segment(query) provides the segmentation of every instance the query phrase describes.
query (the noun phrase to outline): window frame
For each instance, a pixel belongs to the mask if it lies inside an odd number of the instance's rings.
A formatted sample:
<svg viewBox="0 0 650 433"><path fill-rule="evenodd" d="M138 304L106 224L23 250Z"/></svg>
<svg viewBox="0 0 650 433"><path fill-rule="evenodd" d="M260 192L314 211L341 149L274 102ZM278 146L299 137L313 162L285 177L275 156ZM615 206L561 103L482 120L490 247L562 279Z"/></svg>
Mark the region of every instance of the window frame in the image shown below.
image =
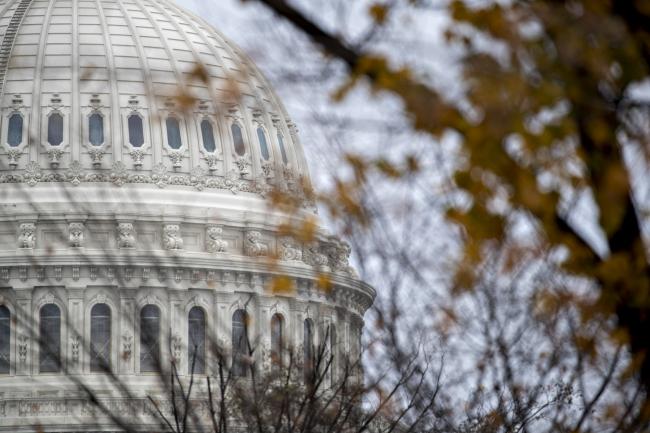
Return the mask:
<svg viewBox="0 0 650 433"><path fill-rule="evenodd" d="M284 315L278 312L277 312L272 315L270 322L270 350L271 364L274 369L280 369L284 367L285 363L284 361L286 344L286 321ZM275 341L275 329L274 327L275 323L279 323L280 334L279 343Z"/></svg>
<svg viewBox="0 0 650 433"><path fill-rule="evenodd" d="M147 164L147 157L150 157L152 147L151 136L151 126L149 110L136 105L124 108L121 109L121 122L122 145L125 150L131 155L133 166L138 167ZM143 135L144 143L139 147L132 146L129 140L128 119L131 115L136 115L141 118L143 127ZM133 156L137 154L145 156L140 163L136 163L137 159Z"/></svg>
<svg viewBox="0 0 650 433"><path fill-rule="evenodd" d="M113 352L115 347L114 340L114 335L115 319L113 314L114 310L113 306L108 302L102 300L92 304L89 309L88 316L89 325L88 326L88 359L88 371L91 373L104 373L104 370L93 370L93 310L100 305L105 305L108 309L108 353L108 366L109 370L113 370L115 366Z"/></svg>
<svg viewBox="0 0 650 433"><path fill-rule="evenodd" d="M36 342L37 351L35 364L37 367L38 374L61 374L64 367L64 352L66 348L63 343L65 341L65 327L62 326L64 315L62 306L53 301L51 302L46 302L39 306L37 310L38 318L38 338ZM58 333L59 337L58 348L58 370L46 371L42 370L43 362L43 353L42 348L43 338L42 333L43 329L43 317L42 313L44 308L49 306L55 306L58 310L58 326L59 330Z"/></svg>
<svg viewBox="0 0 650 433"><path fill-rule="evenodd" d="M251 152L250 153L249 145L247 142L245 134L245 129L239 119L235 119L229 123L229 136L233 155L236 159L239 158L245 158L249 156ZM235 139L233 131L233 125L238 127L241 133L243 147L244 149L244 154L239 154L236 150Z"/></svg>
<svg viewBox="0 0 650 433"><path fill-rule="evenodd" d="M137 372L140 374L159 374L159 371L155 369L149 370L142 370L143 342L142 326L143 312L146 307L152 306L156 308L158 312L158 338L157 343L158 357L161 367L164 367L164 348L162 343L164 339L163 325L163 309L156 303L149 302L139 306L138 310L137 333L137 353L136 357L137 363Z"/></svg>
<svg viewBox="0 0 650 433"><path fill-rule="evenodd" d="M50 106L44 107L41 113L41 135L40 142L47 152L56 151L62 151L64 154L69 152L70 142L70 118L69 107L58 104L55 106ZM49 118L56 113L62 116L62 142L58 145L51 145L48 140L48 136ZM51 161L57 163L65 159L63 158L58 161Z"/></svg>
<svg viewBox="0 0 650 433"><path fill-rule="evenodd" d="M12 308L5 304L0 304L0 311L6 310L7 314L7 318L0 318L0 330L5 324L1 323L6 321L7 337L4 343L6 343L6 347L4 349L0 344L0 354L5 351L7 358L7 372L0 371L0 377L6 376L12 374L14 370L12 363L12 361L14 358L12 351L14 338L14 334L12 325L12 321L13 313Z"/></svg>
<svg viewBox="0 0 650 433"><path fill-rule="evenodd" d="M250 330L250 325L246 322L250 322L250 316L247 311L241 308L237 308L233 313L231 317L231 346L232 350L231 369L231 373L233 377L249 377L249 368L242 360L238 360L238 355L242 354L241 350L244 349L243 355L247 357L249 356ZM243 336L236 339L241 341L235 346L235 315L239 313L243 314L243 320L241 328L243 329Z"/></svg>
<svg viewBox="0 0 650 433"><path fill-rule="evenodd" d="M196 374L203 375L207 374L208 365L207 358L207 339L208 327L207 318L208 316L206 310L202 307L194 304L187 313L187 374ZM196 364L195 367L195 371L192 373L193 349L192 351L191 326L192 321L191 317L192 311L200 311L202 315L203 338L202 347L202 351L203 367L202 371L196 371ZM199 358L197 355L197 361Z"/></svg>

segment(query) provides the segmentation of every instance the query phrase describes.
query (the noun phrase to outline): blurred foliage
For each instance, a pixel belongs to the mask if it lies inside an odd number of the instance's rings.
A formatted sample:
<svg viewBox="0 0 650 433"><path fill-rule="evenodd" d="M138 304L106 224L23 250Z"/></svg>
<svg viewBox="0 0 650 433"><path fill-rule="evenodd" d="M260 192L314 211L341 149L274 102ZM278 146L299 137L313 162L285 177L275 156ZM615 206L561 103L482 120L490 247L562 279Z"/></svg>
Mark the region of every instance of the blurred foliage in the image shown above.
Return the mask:
<svg viewBox="0 0 650 433"><path fill-rule="evenodd" d="M591 291L565 290L552 277L535 287L536 319L549 324L563 311L574 309L580 318L571 341L580 356L597 363L601 349L625 345L631 352L626 367L606 375L609 381L614 374L620 382L637 381L645 396L630 429L647 427L650 414L650 258L642 236L644 217L632 185L650 183L650 138L642 125L650 120L650 106L631 97L630 87L648 79L650 70L650 2L642 0L618 1L605 0L477 2L455 0L445 4L450 20L445 36L449 45L462 48L461 66L465 101L449 100L442 92L418 78L414 65L396 65L391 58L349 45L342 39L294 17L283 0L260 0L290 20L330 55L336 56L349 66L349 78L333 95L334 100L342 100L360 81L369 83L374 91L398 95L415 129L439 139L451 131L461 136L463 162L454 175L454 187L465 192L469 202L448 208L448 219L463 228L463 257L456 267L453 292L459 296L485 285L485 263L497 250L503 257L498 273L509 275L529 261L553 262L559 273L590 282ZM420 169L416 159L410 156L401 163L349 154L345 157L351 176L336 181L332 189L318 198L333 215L367 227L369 214L363 203L371 170L389 179L400 179ZM600 249L581 226L587 222L572 218L571 198L585 193L594 200L592 215L598 222L593 234L604 239L605 247ZM380 27L391 21L392 6L374 2L368 9L369 18ZM638 146L645 171L635 178L623 150L631 142ZM512 235L513 217L523 217L536 235L532 243ZM475 431L497 431L504 423L504 412L496 411L485 416ZM622 405L611 404L603 417L612 419L622 416ZM454 311L448 310L440 330L458 324ZM604 346L597 328L610 339ZM552 252L561 252L562 259L550 258ZM559 401L567 396L564 391L555 394Z"/></svg>

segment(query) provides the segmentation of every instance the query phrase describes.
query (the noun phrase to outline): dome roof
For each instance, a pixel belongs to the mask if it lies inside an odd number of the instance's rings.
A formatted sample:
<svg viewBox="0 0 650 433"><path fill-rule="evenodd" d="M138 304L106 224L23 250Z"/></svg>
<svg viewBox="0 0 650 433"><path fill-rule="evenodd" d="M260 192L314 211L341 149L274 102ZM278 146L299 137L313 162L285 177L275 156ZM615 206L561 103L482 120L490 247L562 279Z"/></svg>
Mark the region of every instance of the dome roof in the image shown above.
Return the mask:
<svg viewBox="0 0 650 433"><path fill-rule="evenodd" d="M86 182L149 183L172 188L218 189L262 193L272 184L292 188L308 175L303 153L295 128L278 98L262 75L238 48L202 20L166 0L147 1L135 0L95 1L7 0L0 3L0 98L1 104L0 183Z"/></svg>

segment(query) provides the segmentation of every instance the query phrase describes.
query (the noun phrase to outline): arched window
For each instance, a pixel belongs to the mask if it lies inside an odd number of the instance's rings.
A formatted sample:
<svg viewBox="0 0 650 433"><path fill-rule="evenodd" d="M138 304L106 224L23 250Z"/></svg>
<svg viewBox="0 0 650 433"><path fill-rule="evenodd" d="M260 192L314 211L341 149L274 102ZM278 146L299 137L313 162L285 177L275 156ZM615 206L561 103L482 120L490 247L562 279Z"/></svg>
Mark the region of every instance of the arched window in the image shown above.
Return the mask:
<svg viewBox="0 0 650 433"><path fill-rule="evenodd" d="M59 372L61 368L61 315L59 307L54 304L46 304L40 309L39 332L39 372Z"/></svg>
<svg viewBox="0 0 650 433"><path fill-rule="evenodd" d="M336 328L334 324L330 324L329 330L330 348L330 354L331 358L330 367L330 371L331 385L332 387L336 386L336 382L338 378L338 350L337 333Z"/></svg>
<svg viewBox="0 0 650 433"><path fill-rule="evenodd" d="M182 145L180 130L179 120L174 117L168 117L166 120L167 138L168 144L170 148L175 149L181 149Z"/></svg>
<svg viewBox="0 0 650 433"><path fill-rule="evenodd" d="M53 146L59 146L63 141L63 117L59 112L55 112L49 115L48 122L48 143Z"/></svg>
<svg viewBox="0 0 650 433"><path fill-rule="evenodd" d="M5 306L0 306L0 374L8 374L10 371L10 310Z"/></svg>
<svg viewBox="0 0 650 433"><path fill-rule="evenodd" d="M311 319L304 319L303 350L304 374L305 382L309 384L314 383L314 354L313 323Z"/></svg>
<svg viewBox="0 0 650 433"><path fill-rule="evenodd" d="M101 146L104 142L104 125L103 116L99 113L94 113L89 116L88 122L89 132L89 139L90 143L94 146Z"/></svg>
<svg viewBox="0 0 650 433"><path fill-rule="evenodd" d="M90 368L91 372L100 372L107 371L110 366L111 340L111 311L108 305L104 303L100 303L93 306L91 310L90 339L91 348L90 353Z"/></svg>
<svg viewBox="0 0 650 433"><path fill-rule="evenodd" d="M282 160L284 164L288 164L288 159L282 134L278 133L277 137L280 149Z"/></svg>
<svg viewBox="0 0 650 433"><path fill-rule="evenodd" d="M231 125L231 130L234 146L235 153L240 156L245 155L246 151L242 133L241 128L236 122Z"/></svg>
<svg viewBox="0 0 650 433"><path fill-rule="evenodd" d="M188 373L205 374L205 350L206 328L205 314L202 308L194 306L190 311L188 318Z"/></svg>
<svg viewBox="0 0 650 433"><path fill-rule="evenodd" d="M258 127L257 130L258 139L259 141L261 154L264 160L269 160L270 157L269 150L266 138L266 136L262 127Z"/></svg>
<svg viewBox="0 0 650 433"><path fill-rule="evenodd" d="M281 367L283 363L282 355L283 357L284 337L284 321L282 315L275 313L271 319L271 357L272 365L276 367Z"/></svg>
<svg viewBox="0 0 650 433"><path fill-rule="evenodd" d="M12 147L16 147L20 145L22 141L23 131L23 118L21 114L15 113L9 117L8 127L7 144Z"/></svg>
<svg viewBox="0 0 650 433"><path fill-rule="evenodd" d="M131 114L128 118L128 123L129 143L134 147L141 147L144 143L144 138L143 121L141 117L137 114Z"/></svg>
<svg viewBox="0 0 650 433"><path fill-rule="evenodd" d="M233 355L232 364L232 374L236 377L246 376L247 370L246 359L249 355L247 328L247 313L243 310L239 309L233 314L232 323L232 351Z"/></svg>
<svg viewBox="0 0 650 433"><path fill-rule="evenodd" d="M140 320L140 372L154 372L159 371L160 355L160 309L155 305L150 304L144 306L141 311Z"/></svg>
<svg viewBox="0 0 650 433"><path fill-rule="evenodd" d="M213 127L211 122L204 118L201 122L201 129L203 144L204 149L208 152L214 152L216 149L216 145L214 135Z"/></svg>

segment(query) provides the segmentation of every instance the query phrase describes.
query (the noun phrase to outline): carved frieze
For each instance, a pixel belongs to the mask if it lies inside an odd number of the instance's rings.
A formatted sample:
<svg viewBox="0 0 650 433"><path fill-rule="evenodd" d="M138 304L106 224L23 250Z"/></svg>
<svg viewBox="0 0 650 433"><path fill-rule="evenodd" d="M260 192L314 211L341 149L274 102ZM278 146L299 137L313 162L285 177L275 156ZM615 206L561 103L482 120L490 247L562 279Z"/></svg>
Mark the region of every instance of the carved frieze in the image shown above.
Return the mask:
<svg viewBox="0 0 650 433"><path fill-rule="evenodd" d="M179 250L183 248L183 241L180 230L180 225L176 224L166 224L163 228L163 245L164 249L169 250Z"/></svg>
<svg viewBox="0 0 650 433"><path fill-rule="evenodd" d="M223 230L221 226L208 226L206 229L206 250L212 253L225 252L227 248L227 243L222 237Z"/></svg>
<svg viewBox="0 0 650 433"><path fill-rule="evenodd" d="M135 231L133 223L129 222L120 222L117 226L117 240L118 248L128 249L135 248L136 244Z"/></svg>
<svg viewBox="0 0 650 433"><path fill-rule="evenodd" d="M36 227L35 223L21 223L19 227L18 242L18 247L21 248L33 249L35 247L36 237Z"/></svg>
<svg viewBox="0 0 650 433"><path fill-rule="evenodd" d="M262 236L260 232L255 230L248 230L245 235L245 254L252 257L267 256L268 254L268 246L261 242Z"/></svg>
<svg viewBox="0 0 650 433"><path fill-rule="evenodd" d="M82 247L84 243L84 224L81 222L70 222L68 226L69 240L69 247Z"/></svg>

